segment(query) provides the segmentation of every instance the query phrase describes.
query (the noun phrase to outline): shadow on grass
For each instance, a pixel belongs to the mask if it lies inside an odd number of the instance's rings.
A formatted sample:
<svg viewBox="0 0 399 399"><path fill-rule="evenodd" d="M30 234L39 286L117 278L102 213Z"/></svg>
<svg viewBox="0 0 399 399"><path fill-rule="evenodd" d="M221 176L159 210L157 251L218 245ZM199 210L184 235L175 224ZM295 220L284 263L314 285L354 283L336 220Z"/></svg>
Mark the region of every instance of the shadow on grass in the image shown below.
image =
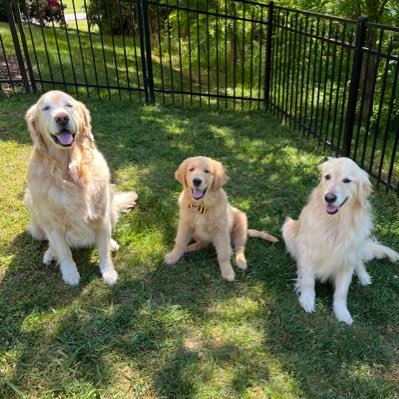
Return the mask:
<svg viewBox="0 0 399 399"><path fill-rule="evenodd" d="M64 286L57 268L45 269L40 263L46 245L33 241L25 232L19 235L6 251L12 257L0 288L1 302L0 312L4 321L4 352L17 354L6 377L20 390L29 392L37 387L50 395L84 397L89 392L99 396L104 390L109 397L158 397L162 398L239 397L252 394L256 397L392 397L396 385L386 371L397 363L398 299L398 282L392 278L392 266L385 262L373 263L369 268L376 281L371 287L361 287L355 280L349 293L349 306L355 319L355 326L349 327L335 321L330 308L331 288L327 285L318 285L317 313L309 316L301 310L294 292L295 264L286 254L283 242L273 245L254 239L247 244L248 272L238 272L235 283L223 282L217 266L216 253L212 248L186 256L176 266L166 267L162 262L165 252L172 247L177 225L178 210L176 200L181 188L172 176L181 160L193 155L208 155L223 162L231 179L225 187L231 202L247 212L251 227L268 230L277 236L286 215L297 217L318 177L315 166L321 159L312 147L304 145L295 133L283 129L269 116L253 113L207 112L199 110L176 110L165 107L138 108L122 102L113 108L107 103L88 100L87 104L92 113L94 132L98 146L108 161L119 189L137 189L139 196L137 208L122 217L115 230L115 237L121 244L120 252L113 257L121 278L112 288L104 287L99 275L94 253L89 250L73 253L83 280L79 289ZM391 214L388 209L380 210L382 216L379 229L388 238L390 233L382 228ZM9 385L2 385L3 397L12 397L15 393ZM390 238L393 246L399 242L396 235Z"/></svg>

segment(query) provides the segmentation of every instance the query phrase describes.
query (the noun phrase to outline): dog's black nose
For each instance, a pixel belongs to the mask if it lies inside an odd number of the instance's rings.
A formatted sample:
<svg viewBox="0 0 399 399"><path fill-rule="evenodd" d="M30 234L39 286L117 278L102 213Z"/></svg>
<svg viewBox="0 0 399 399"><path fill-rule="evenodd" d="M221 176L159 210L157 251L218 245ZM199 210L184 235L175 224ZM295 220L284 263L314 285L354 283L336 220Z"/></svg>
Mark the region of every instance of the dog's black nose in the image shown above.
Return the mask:
<svg viewBox="0 0 399 399"><path fill-rule="evenodd" d="M194 178L193 181L194 186L197 187L201 185L202 181L202 179L198 178Z"/></svg>
<svg viewBox="0 0 399 399"><path fill-rule="evenodd" d="M55 117L55 121L62 126L64 126L69 122L69 118L68 114L64 113L58 113Z"/></svg>
<svg viewBox="0 0 399 399"><path fill-rule="evenodd" d="M335 194L331 193L326 193L328 194L325 194L324 198L326 202L330 204L336 201L337 198Z"/></svg>

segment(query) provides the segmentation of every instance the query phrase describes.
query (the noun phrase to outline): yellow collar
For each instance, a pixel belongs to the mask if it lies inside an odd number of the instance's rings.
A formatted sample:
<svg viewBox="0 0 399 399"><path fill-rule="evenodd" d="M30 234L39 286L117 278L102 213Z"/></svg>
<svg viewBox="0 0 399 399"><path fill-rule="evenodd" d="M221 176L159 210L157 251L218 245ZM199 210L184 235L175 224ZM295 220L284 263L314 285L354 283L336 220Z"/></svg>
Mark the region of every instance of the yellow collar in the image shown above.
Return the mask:
<svg viewBox="0 0 399 399"><path fill-rule="evenodd" d="M186 206L189 208L197 208L197 211L203 214L205 214L207 211L207 207L201 205L189 204Z"/></svg>

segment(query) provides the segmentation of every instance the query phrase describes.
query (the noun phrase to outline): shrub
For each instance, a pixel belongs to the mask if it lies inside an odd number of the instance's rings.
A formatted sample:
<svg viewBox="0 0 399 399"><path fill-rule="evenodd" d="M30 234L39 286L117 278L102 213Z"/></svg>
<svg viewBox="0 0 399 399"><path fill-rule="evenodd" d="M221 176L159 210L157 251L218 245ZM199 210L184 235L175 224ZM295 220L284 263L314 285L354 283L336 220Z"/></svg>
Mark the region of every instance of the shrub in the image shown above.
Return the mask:
<svg viewBox="0 0 399 399"><path fill-rule="evenodd" d="M21 0L20 5L21 13L23 18L33 23L37 23L43 26L51 22L59 23L61 25L65 24L64 11L66 6L61 4L58 0L37 0L27 1Z"/></svg>

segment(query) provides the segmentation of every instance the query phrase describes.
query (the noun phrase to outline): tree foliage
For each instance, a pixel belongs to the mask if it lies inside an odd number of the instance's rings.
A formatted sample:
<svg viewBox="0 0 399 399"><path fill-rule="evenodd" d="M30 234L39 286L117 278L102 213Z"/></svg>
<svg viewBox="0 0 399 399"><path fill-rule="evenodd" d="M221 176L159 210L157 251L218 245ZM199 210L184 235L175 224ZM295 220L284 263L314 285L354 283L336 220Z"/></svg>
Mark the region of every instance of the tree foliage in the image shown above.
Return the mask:
<svg viewBox="0 0 399 399"><path fill-rule="evenodd" d="M303 10L308 10L318 12L325 14L354 19L358 18L360 16L367 16L370 22L376 22L390 25L397 26L399 22L399 2L396 0L320 0L282 0L274 2L277 5L281 5L293 8L297 8Z"/></svg>

